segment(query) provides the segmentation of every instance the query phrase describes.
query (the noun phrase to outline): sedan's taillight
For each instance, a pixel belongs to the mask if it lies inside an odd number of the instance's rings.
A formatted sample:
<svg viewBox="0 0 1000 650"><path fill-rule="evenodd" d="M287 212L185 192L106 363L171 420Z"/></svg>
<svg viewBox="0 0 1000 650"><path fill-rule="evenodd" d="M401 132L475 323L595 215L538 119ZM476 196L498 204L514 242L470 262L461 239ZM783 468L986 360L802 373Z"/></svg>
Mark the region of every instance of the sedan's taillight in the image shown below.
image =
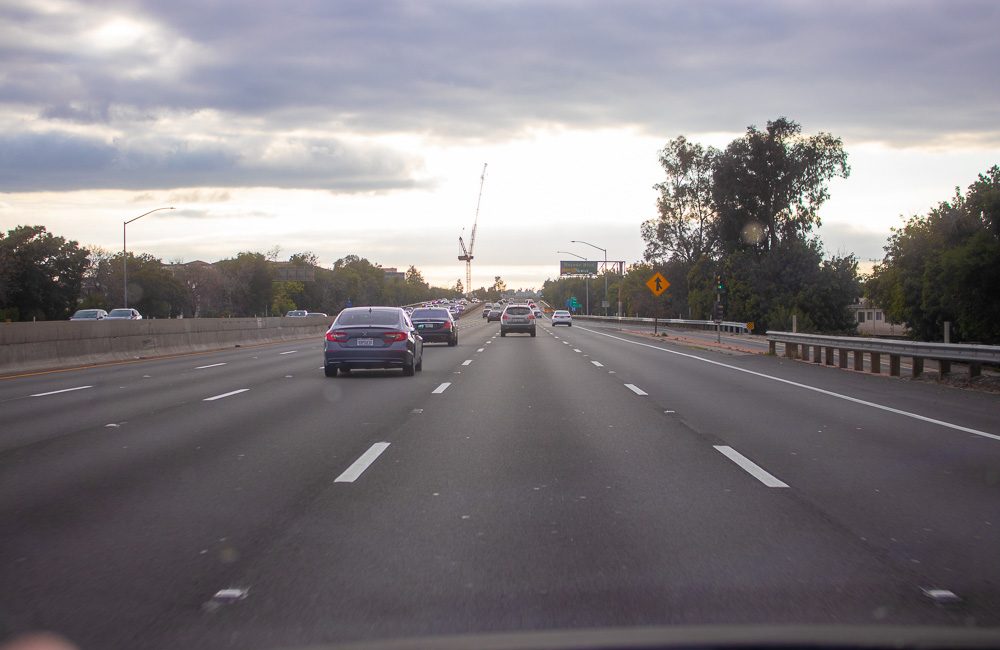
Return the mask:
<svg viewBox="0 0 1000 650"><path fill-rule="evenodd" d="M389 343L407 340L407 333L399 331L397 332L387 332L382 335L384 342Z"/></svg>
<svg viewBox="0 0 1000 650"><path fill-rule="evenodd" d="M502 320L509 320L509 315L505 314L502 315Z"/></svg>
<svg viewBox="0 0 1000 650"><path fill-rule="evenodd" d="M447 330L451 330L452 328L452 322L450 321L445 321L443 324L443 328Z"/></svg>
<svg viewBox="0 0 1000 650"><path fill-rule="evenodd" d="M535 315L533 314L528 314L527 318L530 320L534 320L535 319Z"/></svg>
<svg viewBox="0 0 1000 650"><path fill-rule="evenodd" d="M326 340L332 342L344 343L348 341L348 336L347 332L337 331L331 331L326 333Z"/></svg>

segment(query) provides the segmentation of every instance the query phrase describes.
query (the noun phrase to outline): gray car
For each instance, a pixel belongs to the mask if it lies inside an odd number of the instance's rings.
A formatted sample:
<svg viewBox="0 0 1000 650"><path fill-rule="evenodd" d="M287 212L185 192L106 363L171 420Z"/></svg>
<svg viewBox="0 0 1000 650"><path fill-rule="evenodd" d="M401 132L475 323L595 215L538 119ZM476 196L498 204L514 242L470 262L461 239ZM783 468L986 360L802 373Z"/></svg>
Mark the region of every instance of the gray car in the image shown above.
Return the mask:
<svg viewBox="0 0 1000 650"><path fill-rule="evenodd" d="M73 321L90 320L102 320L107 318L108 314L104 309L83 309L75 312L69 320Z"/></svg>
<svg viewBox="0 0 1000 650"><path fill-rule="evenodd" d="M531 309L528 305L508 305L503 311L500 318L500 333L501 337L505 337L508 332L518 332L527 333L534 338L536 335L536 318Z"/></svg>
<svg viewBox="0 0 1000 650"><path fill-rule="evenodd" d="M413 311L410 317L412 322L425 342L432 342L436 341L446 343L450 346L458 345L458 324L448 310L440 308L421 308Z"/></svg>
<svg viewBox="0 0 1000 650"><path fill-rule="evenodd" d="M114 308L106 317L106 319L115 320L139 320L143 319L142 315L136 310L132 308Z"/></svg>
<svg viewBox="0 0 1000 650"><path fill-rule="evenodd" d="M341 311L325 335L324 348L324 369L327 377L335 377L340 370L346 373L358 368L401 368L405 376L413 376L415 372L422 370L423 340L403 309L398 307L373 306L348 308Z"/></svg>

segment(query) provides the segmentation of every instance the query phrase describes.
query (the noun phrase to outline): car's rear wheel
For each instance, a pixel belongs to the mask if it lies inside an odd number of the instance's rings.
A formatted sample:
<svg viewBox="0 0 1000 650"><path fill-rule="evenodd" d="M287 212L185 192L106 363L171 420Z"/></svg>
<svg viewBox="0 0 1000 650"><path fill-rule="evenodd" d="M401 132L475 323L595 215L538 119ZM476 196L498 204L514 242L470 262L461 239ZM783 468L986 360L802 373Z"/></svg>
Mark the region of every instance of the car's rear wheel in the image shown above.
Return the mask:
<svg viewBox="0 0 1000 650"><path fill-rule="evenodd" d="M414 376L415 372L415 367L412 361L408 364L404 364L402 369L403 375L409 377Z"/></svg>
<svg viewBox="0 0 1000 650"><path fill-rule="evenodd" d="M422 371L422 355L421 353L420 361L416 363L415 368L416 371Z"/></svg>
<svg viewBox="0 0 1000 650"><path fill-rule="evenodd" d="M500 334L501 337L505 337L506 336L506 332L505 331L501 331Z"/></svg>
<svg viewBox="0 0 1000 650"><path fill-rule="evenodd" d="M536 336L536 332L533 328L530 333L531 338Z"/></svg>
<svg viewBox="0 0 1000 650"><path fill-rule="evenodd" d="M339 369L335 366L325 366L324 371L326 377L336 377Z"/></svg>
<svg viewBox="0 0 1000 650"><path fill-rule="evenodd" d="M449 346L457 346L458 342L458 339L457 334L454 338L449 340L448 343Z"/></svg>

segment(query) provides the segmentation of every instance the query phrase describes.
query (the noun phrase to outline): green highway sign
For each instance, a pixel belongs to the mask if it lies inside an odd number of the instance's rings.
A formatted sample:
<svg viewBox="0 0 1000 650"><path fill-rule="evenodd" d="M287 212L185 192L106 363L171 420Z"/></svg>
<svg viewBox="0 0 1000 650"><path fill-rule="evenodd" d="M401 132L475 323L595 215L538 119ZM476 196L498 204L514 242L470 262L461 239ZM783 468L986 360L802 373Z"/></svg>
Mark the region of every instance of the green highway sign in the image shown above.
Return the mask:
<svg viewBox="0 0 1000 650"><path fill-rule="evenodd" d="M585 275L597 275L598 271L598 261L575 260L565 261L560 261L560 276Z"/></svg>

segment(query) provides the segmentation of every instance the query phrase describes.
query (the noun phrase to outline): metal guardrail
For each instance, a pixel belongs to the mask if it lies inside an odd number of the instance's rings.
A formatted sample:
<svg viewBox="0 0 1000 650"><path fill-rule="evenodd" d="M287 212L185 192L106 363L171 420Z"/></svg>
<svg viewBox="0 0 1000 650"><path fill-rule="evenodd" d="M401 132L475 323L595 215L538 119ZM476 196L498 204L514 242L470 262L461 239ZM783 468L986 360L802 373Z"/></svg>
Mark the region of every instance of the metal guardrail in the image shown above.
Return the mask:
<svg viewBox="0 0 1000 650"><path fill-rule="evenodd" d="M809 360L811 347L813 362L818 363L825 361L826 365L834 365L834 356L836 352L840 368L848 368L848 356L853 354L853 368L862 372L865 353L870 355L870 368L872 373L879 373L881 369L881 354L889 355L890 375L896 376L900 375L900 357L907 357L912 360L913 376L919 376L923 371L924 359L937 361L941 375L949 374L951 362L968 363L970 376L979 376L982 363L1000 365L1000 346L935 343L887 339L833 336L776 331L768 331L769 353L776 354L776 343L783 343L785 357Z"/></svg>
<svg viewBox="0 0 1000 650"><path fill-rule="evenodd" d="M658 324L710 330L715 330L717 322L710 320L666 319L642 318L636 317L632 318L611 316L573 315L574 320L587 320L623 324ZM724 321L719 324L722 331L729 333L744 334L749 334L750 330L746 327L746 323L728 321Z"/></svg>

